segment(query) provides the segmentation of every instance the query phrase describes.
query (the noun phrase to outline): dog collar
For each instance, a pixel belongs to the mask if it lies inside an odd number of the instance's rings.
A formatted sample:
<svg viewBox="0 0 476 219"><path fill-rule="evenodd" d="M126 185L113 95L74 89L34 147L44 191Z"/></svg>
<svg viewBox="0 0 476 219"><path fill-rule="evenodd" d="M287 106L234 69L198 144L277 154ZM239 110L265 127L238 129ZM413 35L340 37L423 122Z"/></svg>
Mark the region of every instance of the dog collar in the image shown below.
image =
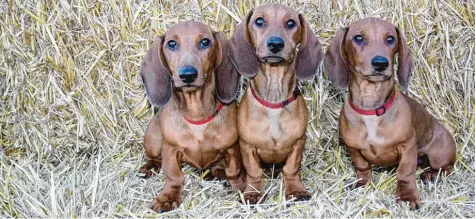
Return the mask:
<svg viewBox="0 0 476 219"><path fill-rule="evenodd" d="M224 105L221 101L218 107L213 114L206 118L202 120L196 121L188 119L184 117L183 117L187 122L192 124L195 125L201 125L206 123L210 121L215 118L217 114L221 111Z"/></svg>
<svg viewBox="0 0 476 219"><path fill-rule="evenodd" d="M300 91L298 87L295 88L291 97L282 102L276 103L272 103L264 100L258 97L255 92L252 86L250 85L251 92L254 98L260 103L264 106L268 108L274 109L283 108L289 104L293 101L297 99L297 98L300 94Z"/></svg>
<svg viewBox="0 0 476 219"><path fill-rule="evenodd" d="M353 110L362 115L373 115L380 116L386 113L386 112L392 105L395 99L396 95L396 90L395 87L391 95L387 101L386 103L385 103L381 106L375 109L368 110L357 108L352 102L350 97L349 99L349 104Z"/></svg>

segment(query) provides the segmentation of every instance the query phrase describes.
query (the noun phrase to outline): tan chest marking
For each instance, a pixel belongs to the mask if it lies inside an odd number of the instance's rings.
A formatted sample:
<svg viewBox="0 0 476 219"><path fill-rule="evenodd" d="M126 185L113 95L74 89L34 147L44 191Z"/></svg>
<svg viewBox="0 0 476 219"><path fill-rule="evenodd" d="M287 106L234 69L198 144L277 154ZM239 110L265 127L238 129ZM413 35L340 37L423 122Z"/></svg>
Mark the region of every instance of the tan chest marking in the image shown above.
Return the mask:
<svg viewBox="0 0 476 219"><path fill-rule="evenodd" d="M206 139L205 138L204 132L209 124L210 123L208 123L200 125L188 124L188 126L190 129L192 134L195 138L197 141L202 142Z"/></svg>
<svg viewBox="0 0 476 219"><path fill-rule="evenodd" d="M282 110L283 109L268 109L268 113L269 125L269 134L270 136L273 140L274 141L281 138L283 134L279 122L279 116Z"/></svg>
<svg viewBox="0 0 476 219"><path fill-rule="evenodd" d="M369 144L375 144L380 145L384 143L385 141L385 139L381 136L378 135L378 128L379 124L378 117L376 116L363 116L362 119L364 123L367 132L367 136L366 139Z"/></svg>

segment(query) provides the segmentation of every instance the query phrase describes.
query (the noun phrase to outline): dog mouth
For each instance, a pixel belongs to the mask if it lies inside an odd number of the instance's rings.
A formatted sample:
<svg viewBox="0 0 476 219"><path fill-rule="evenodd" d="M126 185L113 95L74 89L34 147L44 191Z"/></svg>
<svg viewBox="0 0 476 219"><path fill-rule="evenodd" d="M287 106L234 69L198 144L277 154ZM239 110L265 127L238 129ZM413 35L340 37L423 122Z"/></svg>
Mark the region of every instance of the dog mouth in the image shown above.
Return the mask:
<svg viewBox="0 0 476 219"><path fill-rule="evenodd" d="M191 90L193 90L197 88L198 86L199 88L199 86L192 84L182 84L177 86L177 84L176 84L173 86L177 89L186 91Z"/></svg>
<svg viewBox="0 0 476 219"><path fill-rule="evenodd" d="M190 84L186 84L180 87L183 89L190 89L198 87L197 85Z"/></svg>
<svg viewBox="0 0 476 219"><path fill-rule="evenodd" d="M266 63L275 64L284 63L285 61L285 59L279 56L267 56L262 58L261 57L260 61Z"/></svg>
<svg viewBox="0 0 476 219"><path fill-rule="evenodd" d="M188 84L178 87L175 87L176 91L181 92L192 92L198 89L199 87L199 86Z"/></svg>
<svg viewBox="0 0 476 219"><path fill-rule="evenodd" d="M377 81L382 81L386 80L390 78L390 76L377 72L375 73L374 73L370 75L363 75L363 76L366 80Z"/></svg>

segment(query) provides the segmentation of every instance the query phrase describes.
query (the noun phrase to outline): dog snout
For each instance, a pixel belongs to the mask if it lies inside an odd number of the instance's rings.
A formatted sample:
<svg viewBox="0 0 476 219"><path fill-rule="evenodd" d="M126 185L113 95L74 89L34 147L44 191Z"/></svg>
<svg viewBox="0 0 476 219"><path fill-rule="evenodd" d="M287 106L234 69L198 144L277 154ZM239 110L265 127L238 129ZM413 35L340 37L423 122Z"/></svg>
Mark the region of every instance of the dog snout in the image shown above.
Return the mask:
<svg viewBox="0 0 476 219"><path fill-rule="evenodd" d="M281 51L284 47L284 40L280 37L271 36L267 41L267 46L270 51L275 54Z"/></svg>
<svg viewBox="0 0 476 219"><path fill-rule="evenodd" d="M189 84L194 82L198 75L197 69L195 67L189 66L184 66L186 67L182 67L179 72L179 78L185 83Z"/></svg>
<svg viewBox="0 0 476 219"><path fill-rule="evenodd" d="M387 58L380 56L375 56L371 61L371 63L374 69L379 72L385 71L389 65L389 62Z"/></svg>

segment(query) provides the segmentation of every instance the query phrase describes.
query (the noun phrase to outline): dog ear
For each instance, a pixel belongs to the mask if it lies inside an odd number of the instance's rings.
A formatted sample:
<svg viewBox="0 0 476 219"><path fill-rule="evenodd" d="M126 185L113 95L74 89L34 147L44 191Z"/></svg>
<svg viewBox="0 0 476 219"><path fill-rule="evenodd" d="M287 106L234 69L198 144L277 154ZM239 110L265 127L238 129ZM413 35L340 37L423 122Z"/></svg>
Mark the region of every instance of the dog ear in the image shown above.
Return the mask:
<svg viewBox="0 0 476 219"><path fill-rule="evenodd" d="M229 42L223 33L219 32L214 32L214 37L217 44L216 68L215 68L216 92L218 97L220 101L227 104L233 101L237 95L238 89L239 75L237 71L234 67L230 59L226 56L226 52L229 46Z"/></svg>
<svg viewBox="0 0 476 219"><path fill-rule="evenodd" d="M237 26L235 31L232 36L230 40L230 45L227 53L231 60L234 66L239 73L247 77L254 77L258 73L259 67L259 61L252 47L250 42L250 38L248 28L248 23L253 13L252 9L241 22Z"/></svg>
<svg viewBox="0 0 476 219"><path fill-rule="evenodd" d="M398 68L397 73L398 81L401 86L404 90L407 90L409 85L411 74L412 76L413 62L413 58L411 52L407 46L406 42L401 31L400 31L398 27L395 27L398 37Z"/></svg>
<svg viewBox="0 0 476 219"><path fill-rule="evenodd" d="M345 40L347 34L348 28L339 28L336 32L326 52L324 60L324 68L327 74L328 79L330 80L332 84L340 88L344 88L348 86L350 74L350 72L347 65L344 48Z"/></svg>
<svg viewBox="0 0 476 219"><path fill-rule="evenodd" d="M322 47L317 37L312 31L309 25L303 16L304 15L299 14L299 17L301 25L301 43L300 48L298 52L295 70L296 77L300 80L307 80L316 74L323 57L322 51Z"/></svg>
<svg viewBox="0 0 476 219"><path fill-rule="evenodd" d="M166 104L169 100L171 96L172 91L171 74L168 68L164 66L165 61L163 57L162 51L163 37L159 36L152 44L145 57L141 65L140 73L143 81L147 96L151 104L157 107L160 107Z"/></svg>

